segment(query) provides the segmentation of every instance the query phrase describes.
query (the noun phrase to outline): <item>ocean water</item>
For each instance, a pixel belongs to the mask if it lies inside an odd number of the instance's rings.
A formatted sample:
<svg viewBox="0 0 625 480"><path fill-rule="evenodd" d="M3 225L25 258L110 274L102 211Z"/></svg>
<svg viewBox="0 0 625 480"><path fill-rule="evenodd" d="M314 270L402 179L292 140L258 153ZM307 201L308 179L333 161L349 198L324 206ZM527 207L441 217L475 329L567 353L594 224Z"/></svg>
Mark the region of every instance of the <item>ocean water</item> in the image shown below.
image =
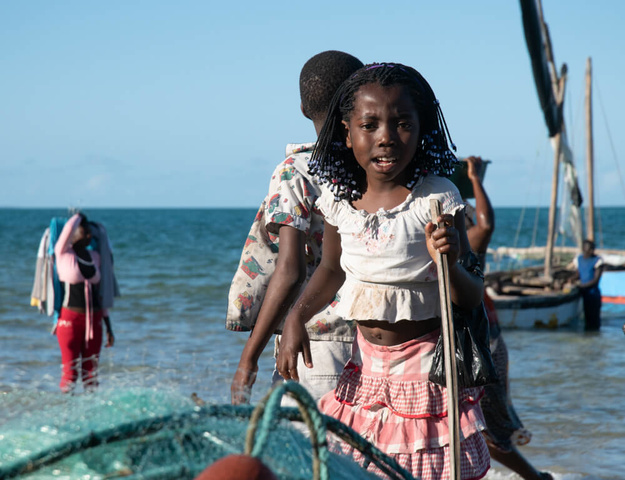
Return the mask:
<svg viewBox="0 0 625 480"><path fill-rule="evenodd" d="M101 360L101 390L141 387L196 395L208 402L229 403L229 385L247 334L224 330L227 293L247 232L256 212L252 209L86 209L89 218L106 224L114 249L116 272L122 294L111 313L117 345L103 350ZM602 330L595 335L573 330L503 331L509 350L512 401L525 425L534 434L531 443L519 450L539 469L552 472L557 480L625 479L625 337L621 329L625 313L606 309ZM59 395L60 355L55 336L50 335L52 320L29 305L37 250L41 235L53 215L65 215L67 211L38 209L0 209L0 433L5 422L26 412L34 401L45 402ZM544 226L547 210L531 211L496 209L497 227L491 246L545 244L546 230L534 230L536 214ZM602 235L598 238L606 248L625 249L625 208L601 210ZM271 344L262 355L252 401L257 402L268 391L273 363ZM519 478L494 461L488 479L511 479Z"/></svg>

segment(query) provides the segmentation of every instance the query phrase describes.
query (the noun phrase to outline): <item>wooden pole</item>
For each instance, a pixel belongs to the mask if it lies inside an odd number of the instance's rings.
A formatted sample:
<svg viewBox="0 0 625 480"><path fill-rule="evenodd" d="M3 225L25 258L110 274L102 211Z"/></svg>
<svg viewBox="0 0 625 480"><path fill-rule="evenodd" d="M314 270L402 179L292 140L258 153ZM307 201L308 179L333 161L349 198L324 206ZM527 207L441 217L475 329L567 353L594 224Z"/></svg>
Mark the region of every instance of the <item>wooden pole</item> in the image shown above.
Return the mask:
<svg viewBox="0 0 625 480"><path fill-rule="evenodd" d="M592 64L590 56L587 60L586 71L586 97L585 101L586 121L586 162L588 189L587 221L586 228L586 238L594 241L595 222L594 215L594 164L593 141L592 103Z"/></svg>
<svg viewBox="0 0 625 480"><path fill-rule="evenodd" d="M441 316L447 395L447 402L449 437L450 480L461 480L460 459L460 441L459 418L459 400L457 372L455 350L456 352L449 275L448 255L437 253L437 265L439 292L441 307ZM441 214L441 203L435 199L430 199L432 222L438 225L437 219Z"/></svg>
<svg viewBox="0 0 625 480"><path fill-rule="evenodd" d="M553 252L555 240L556 222L557 203L559 183L559 169L562 146L563 131L565 131L564 122L561 123L558 133L552 137L552 144L554 152L554 162L552 182L552 188L549 215L549 220L544 272L544 277L550 281L552 280L553 260ZM558 108L561 109L564 99L565 86L567 81L566 68L563 68L562 73L558 81L557 91L554 92Z"/></svg>
<svg viewBox="0 0 625 480"><path fill-rule="evenodd" d="M560 157L561 133L557 133L553 138L554 158L551 196L549 213L547 243L546 248L544 271L545 278L550 280L552 277L553 253L555 238L557 203Z"/></svg>
<svg viewBox="0 0 625 480"><path fill-rule="evenodd" d="M554 151L554 161L551 196L549 212L549 218L547 242L544 269L544 276L546 280L551 281L553 277L552 273L553 267L553 251L555 240L557 203L559 183L559 166L563 139L564 123L560 117L560 123L557 134L552 137L552 144ZM566 65L563 65L559 76L556 70L555 61L548 28L544 18L542 4L541 0L536 0L543 39L543 45L552 83L552 89L557 108L561 118L566 80Z"/></svg>

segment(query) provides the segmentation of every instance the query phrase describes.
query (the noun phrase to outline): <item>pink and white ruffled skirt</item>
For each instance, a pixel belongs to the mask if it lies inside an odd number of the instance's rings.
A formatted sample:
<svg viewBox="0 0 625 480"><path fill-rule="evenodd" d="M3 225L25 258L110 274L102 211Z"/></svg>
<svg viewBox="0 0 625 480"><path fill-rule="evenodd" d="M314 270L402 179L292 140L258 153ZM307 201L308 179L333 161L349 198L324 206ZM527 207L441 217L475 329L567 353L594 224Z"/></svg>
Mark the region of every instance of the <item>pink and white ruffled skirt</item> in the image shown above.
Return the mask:
<svg viewBox="0 0 625 480"><path fill-rule="evenodd" d="M358 330L353 347L351 360L345 366L336 389L323 396L319 402L320 411L341 421L359 433L378 448L393 458L404 468L420 479L449 479L449 437L446 389L427 380L438 335L437 331L395 346L382 346L369 343ZM477 480L486 474L490 466L490 458L487 446L481 433L485 424L479 402L483 388L460 389L459 400L461 455L461 475L463 480ZM364 457L347 444L341 443L339 448L346 454L351 454L357 462L364 462ZM368 468L381 476L380 471L372 464Z"/></svg>

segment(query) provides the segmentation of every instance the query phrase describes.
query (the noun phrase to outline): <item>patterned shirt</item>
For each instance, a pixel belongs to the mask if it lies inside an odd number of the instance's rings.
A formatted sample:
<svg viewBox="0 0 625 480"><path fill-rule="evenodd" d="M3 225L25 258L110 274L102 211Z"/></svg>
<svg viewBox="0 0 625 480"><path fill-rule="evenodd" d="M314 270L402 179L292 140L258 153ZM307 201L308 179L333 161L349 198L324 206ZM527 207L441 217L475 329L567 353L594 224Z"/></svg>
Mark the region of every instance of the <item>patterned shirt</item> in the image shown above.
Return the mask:
<svg viewBox="0 0 625 480"><path fill-rule="evenodd" d="M286 159L276 167L270 181L269 192L262 203L250 230L229 292L226 328L235 331L250 331L255 323L278 258L279 244L279 227L285 225L298 229L305 234L305 241L307 272L306 280L302 286L302 291L320 262L322 249L323 227L323 217L314 204L321 193L321 188L308 172L308 163L315 144L288 144L286 150ZM310 340L330 340L351 342L354 337L354 326L352 322L346 322L334 313L339 297L338 294L333 302L318 313L306 324ZM276 333L280 333L281 325Z"/></svg>

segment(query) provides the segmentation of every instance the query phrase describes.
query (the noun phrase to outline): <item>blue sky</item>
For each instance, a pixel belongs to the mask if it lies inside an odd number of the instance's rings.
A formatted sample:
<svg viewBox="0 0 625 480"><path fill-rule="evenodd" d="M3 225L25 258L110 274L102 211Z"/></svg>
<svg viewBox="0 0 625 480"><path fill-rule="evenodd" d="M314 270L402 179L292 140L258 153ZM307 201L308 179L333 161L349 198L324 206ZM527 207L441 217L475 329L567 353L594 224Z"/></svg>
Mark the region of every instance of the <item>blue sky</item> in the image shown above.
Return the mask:
<svg viewBox="0 0 625 480"><path fill-rule="evenodd" d="M335 49L352 53L365 62L392 61L414 66L427 78L439 98L459 155L475 154L491 160L485 183L495 206L548 205L552 167L552 152L537 98L523 34L518 1L486 0L476 2L399 0L392 3L363 0L301 2L293 1L251 2L116 0L103 2L26 0L0 3L0 88L4 95L0 112L0 207L257 207L265 194L272 169L283 158L285 143L314 140L314 127L299 112L298 76L304 61L322 50ZM568 63L569 77L565 107L566 119L580 175L585 176L583 113L584 71L587 56L594 60L594 112L597 204L625 206L625 190L618 161L625 161L624 33L625 3L619 0L542 0L558 64Z"/></svg>

